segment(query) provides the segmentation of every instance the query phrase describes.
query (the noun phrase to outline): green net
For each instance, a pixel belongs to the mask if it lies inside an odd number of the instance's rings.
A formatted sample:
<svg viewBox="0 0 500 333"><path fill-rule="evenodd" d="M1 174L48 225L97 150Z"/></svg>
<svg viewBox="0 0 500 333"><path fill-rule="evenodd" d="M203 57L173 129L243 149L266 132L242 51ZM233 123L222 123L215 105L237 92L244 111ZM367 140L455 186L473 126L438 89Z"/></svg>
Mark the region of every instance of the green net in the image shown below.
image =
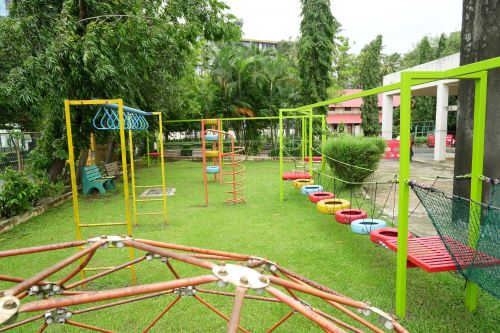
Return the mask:
<svg viewBox="0 0 500 333"><path fill-rule="evenodd" d="M457 196L447 194L434 188L411 182L410 185L425 208L440 237L455 263L459 272L468 280L477 284L496 298L500 298L500 209L498 205L500 199L496 190L497 184L492 184L491 201L488 205Z"/></svg>

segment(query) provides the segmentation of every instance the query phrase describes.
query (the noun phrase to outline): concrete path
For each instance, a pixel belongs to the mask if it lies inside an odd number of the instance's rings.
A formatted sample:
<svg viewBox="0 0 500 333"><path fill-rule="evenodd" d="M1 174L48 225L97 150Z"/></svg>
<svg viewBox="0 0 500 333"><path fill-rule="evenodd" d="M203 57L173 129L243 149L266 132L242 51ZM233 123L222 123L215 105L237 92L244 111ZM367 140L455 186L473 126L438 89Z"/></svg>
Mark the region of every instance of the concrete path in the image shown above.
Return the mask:
<svg viewBox="0 0 500 333"><path fill-rule="evenodd" d="M427 150L416 151L410 167L411 173L411 179L423 184L429 185L433 184L437 176L452 177L454 159L448 159L442 162L436 162L432 160L431 154ZM437 234L428 216L426 211L414 193L410 190L410 201L409 205L410 209L409 226L409 230L413 233L419 236L429 236ZM395 220L397 221L397 210L398 192L394 201L394 187L390 193L390 186L381 185L377 187L377 191L376 200L378 207L384 207L384 214L390 219L392 219L394 209ZM399 171L399 160L382 160L375 174L375 180L380 181L387 181L393 178ZM452 193L453 185L452 180L446 179L439 179L433 186L447 193ZM373 194L373 189L368 192Z"/></svg>

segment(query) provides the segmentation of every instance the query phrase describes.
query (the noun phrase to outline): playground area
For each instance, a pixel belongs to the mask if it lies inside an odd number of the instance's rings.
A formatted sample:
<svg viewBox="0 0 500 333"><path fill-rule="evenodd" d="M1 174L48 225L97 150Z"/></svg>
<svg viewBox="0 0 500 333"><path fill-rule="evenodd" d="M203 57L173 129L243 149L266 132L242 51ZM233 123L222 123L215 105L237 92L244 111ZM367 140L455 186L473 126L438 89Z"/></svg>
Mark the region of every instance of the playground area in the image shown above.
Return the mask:
<svg viewBox="0 0 500 333"><path fill-rule="evenodd" d="M126 105L123 99L64 99L64 125L67 155L59 160L72 200L0 233L0 331L79 332L83 329L100 332L172 331L187 332L214 331L240 332L390 332L496 332L500 322L499 254L500 181L486 166L487 154L485 133L488 71L500 68L500 57L441 71L403 71L401 81L311 104L278 110L278 116L165 120L163 111L145 111ZM430 163L416 159L411 162L413 142L411 134L412 86L452 78L472 80L475 84L470 167L460 174L447 163ZM357 137L327 130L327 118L320 108L345 101L372 97L397 90L400 95L399 140L384 139L377 134ZM181 147L184 139L197 140L195 148L189 141L189 160L164 148L173 135ZM96 160L96 142L108 142L110 159ZM10 194L26 191L8 178L4 185ZM252 159L265 150L271 158L260 161ZM35 186L23 173L19 182Z"/></svg>
<svg viewBox="0 0 500 333"><path fill-rule="evenodd" d="M204 208L204 194L199 162L180 161L166 164L168 186L176 188L175 196L168 197L169 211L169 225L164 225L161 218L141 217L133 231L134 237L253 255L270 259L317 282L356 299L365 300L389 313L394 311L394 283L396 254L369 241L369 236L352 233L349 227L335 222L331 215L317 213L316 206L288 182L285 188L286 199L282 205L276 203L279 192L276 177L280 167L276 161L262 162L246 162L248 182L252 184L247 190L247 204L232 207L224 203L223 186L210 182L211 204ZM478 311L472 315L463 305L464 280L457 275L446 273L430 274L414 267L408 271L408 318L400 322L411 332L439 331L444 332L494 332L498 327L499 303L492 297L481 291ZM62 242L73 239L72 204L68 201L62 206L54 209L0 236L0 250ZM156 317L160 311L175 297L166 295L136 303L75 316L75 320L90 324L98 322L111 331L138 331ZM227 323L209 310L208 316L204 306L192 298L184 297L151 331L164 332L162 323L174 331L223 331ZM82 197L80 207L82 219L106 220L115 211L123 211L122 186L118 181L117 189L102 196ZM10 275L26 277L74 252L73 248L55 252L55 257L43 253L1 259L2 273L7 266ZM259 332L264 327L270 327L288 312L285 306L273 306L267 303L254 303L248 300L240 322L247 330ZM137 266L139 283L147 283L169 273L159 262L147 262ZM89 289L126 287L130 282L129 272L123 271L88 284ZM282 324L278 331L313 332L322 330L298 314ZM137 180L147 184L154 184L160 181L157 167L137 169ZM232 301L200 292L200 296L228 315L231 311ZM103 252L119 262L128 255L124 249L110 250ZM35 332L41 324L37 322L13 329L12 332ZM79 332L79 328L66 325L50 327L53 332ZM105 234L110 229L92 230L92 235ZM133 317L123 317L123 313L131 311L140 314ZM179 270L179 275L190 274L191 270ZM233 292L232 288L226 287L219 290ZM27 318L29 314L20 316L17 321ZM2 283L2 289L11 283Z"/></svg>

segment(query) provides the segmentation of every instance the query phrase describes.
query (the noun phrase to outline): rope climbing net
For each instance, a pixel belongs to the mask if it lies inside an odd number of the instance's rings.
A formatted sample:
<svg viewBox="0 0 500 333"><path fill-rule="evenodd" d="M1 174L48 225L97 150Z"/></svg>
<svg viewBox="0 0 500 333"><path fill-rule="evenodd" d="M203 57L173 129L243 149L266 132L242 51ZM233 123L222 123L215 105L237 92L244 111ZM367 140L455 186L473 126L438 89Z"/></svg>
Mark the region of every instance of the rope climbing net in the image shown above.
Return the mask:
<svg viewBox="0 0 500 333"><path fill-rule="evenodd" d="M114 332L95 325L100 323L84 324L79 319L83 315L153 298L164 302L165 306L147 325L141 332L147 332L155 325L183 298L193 298L227 322L227 332L249 332L240 321L244 301L249 300L289 306L289 312L271 325L267 332L272 332L296 313L300 314L327 332L365 332L354 326L360 326L371 332L384 332L373 321L379 320L385 329L393 329L397 332L408 332L394 318L368 303L351 299L266 259L234 253L205 249L122 236L103 236L87 240L4 251L0 252L0 258L81 247L79 251L27 279L0 274L0 280L14 283L13 287L0 291L0 325L7 325L0 328L1 332L32 323L41 322L40 333L53 324L74 326L100 332ZM153 265L170 272L172 279L157 282L107 290L94 290L99 286L107 285L92 282L141 262ZM105 251L110 247L131 247L144 252L141 257L111 269L100 272L83 280L70 282L92 259L97 252ZM231 314L227 316L204 298L209 294L234 299ZM206 271L200 275L182 277L180 272L200 272L200 268ZM322 310L311 303L318 301L329 308ZM32 312L36 315L16 322L18 314L24 317ZM370 320L358 315L355 310L367 315L374 312ZM336 310L343 320L325 311ZM268 328L265 323L259 322L258 326ZM185 264L198 270L190 269L179 264ZM89 284L93 290L81 288ZM137 313L126 308L128 314ZM106 318L103 314L94 318ZM307 297L308 303L300 297ZM53 282L49 279L58 276ZM226 292L223 288L232 289ZM344 322L347 317L350 323ZM31 300L33 296L38 300Z"/></svg>
<svg viewBox="0 0 500 333"><path fill-rule="evenodd" d="M455 262L457 269L467 280L472 281L497 298L500 298L500 207L499 184L498 180L487 180L491 185L490 202L486 204L458 196L448 194L434 188L411 181L409 184L425 208L447 250Z"/></svg>

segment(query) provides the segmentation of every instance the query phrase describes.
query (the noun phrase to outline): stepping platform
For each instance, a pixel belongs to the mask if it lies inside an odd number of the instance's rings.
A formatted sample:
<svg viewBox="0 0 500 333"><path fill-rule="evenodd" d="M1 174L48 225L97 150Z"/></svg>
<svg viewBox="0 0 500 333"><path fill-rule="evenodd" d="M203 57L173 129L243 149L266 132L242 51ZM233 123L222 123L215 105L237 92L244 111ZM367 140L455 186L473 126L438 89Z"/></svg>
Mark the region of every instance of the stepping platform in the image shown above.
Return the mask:
<svg viewBox="0 0 500 333"><path fill-rule="evenodd" d="M322 157L320 156L313 156L312 159L313 162L320 162L322 161ZM304 157L304 162L309 162L309 157Z"/></svg>
<svg viewBox="0 0 500 333"><path fill-rule="evenodd" d="M216 134L206 134L205 136L205 140L208 141L217 141L218 139L218 135Z"/></svg>
<svg viewBox="0 0 500 333"><path fill-rule="evenodd" d="M219 170L219 166L209 166L206 168L206 172L210 174L214 174L219 173L220 169Z"/></svg>
<svg viewBox="0 0 500 333"><path fill-rule="evenodd" d="M211 151L206 151L206 157L210 157L208 158L214 157L218 157L219 155L219 151L213 150L209 150Z"/></svg>
<svg viewBox="0 0 500 333"><path fill-rule="evenodd" d="M430 237L414 238L408 240L408 261L429 272L442 272L456 270L457 268L455 262L449 253L439 235ZM494 258L486 254L473 249L468 246L449 237L445 237L446 242L453 248L456 248L458 253L460 253L459 263L462 268L466 268L471 265L473 259L475 265L482 262L489 263L484 265L492 265L495 261L500 265L500 260ZM397 239L389 240L385 244L393 251L397 252Z"/></svg>
<svg viewBox="0 0 500 333"><path fill-rule="evenodd" d="M284 181L285 180L291 180L304 179L308 179L312 178L310 174L308 172L298 171L293 171L289 172L284 172L282 177Z"/></svg>

